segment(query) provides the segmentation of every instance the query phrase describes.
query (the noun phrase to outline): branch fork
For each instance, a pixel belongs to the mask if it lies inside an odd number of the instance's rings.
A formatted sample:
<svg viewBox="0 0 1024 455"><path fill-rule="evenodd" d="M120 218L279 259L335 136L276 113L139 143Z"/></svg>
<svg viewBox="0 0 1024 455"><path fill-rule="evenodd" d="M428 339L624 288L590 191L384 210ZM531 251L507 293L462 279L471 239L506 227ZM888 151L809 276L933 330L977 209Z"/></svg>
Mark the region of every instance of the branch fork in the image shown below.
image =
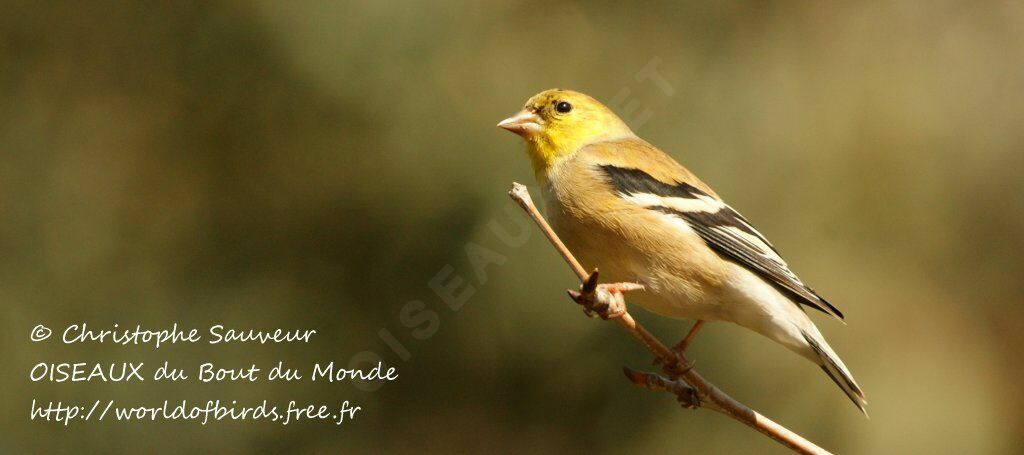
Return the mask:
<svg viewBox="0 0 1024 455"><path fill-rule="evenodd" d="M535 222L551 243L580 279L582 284L579 291L568 290L568 294L573 301L582 306L586 314L615 322L646 347L656 358L655 362L661 364L664 375L624 368L623 372L633 384L651 390L672 393L683 407L690 409L701 407L719 412L756 430L798 453L811 454L829 454L825 450L799 435L744 405L723 392L695 371L692 362L688 361L683 352L704 323L699 320L684 339L673 348L668 348L637 322L627 311L624 296L626 292L643 289L641 285L634 283L621 283L599 284L599 274L596 269L588 274L551 228L534 204L526 187L514 182L508 194Z"/></svg>

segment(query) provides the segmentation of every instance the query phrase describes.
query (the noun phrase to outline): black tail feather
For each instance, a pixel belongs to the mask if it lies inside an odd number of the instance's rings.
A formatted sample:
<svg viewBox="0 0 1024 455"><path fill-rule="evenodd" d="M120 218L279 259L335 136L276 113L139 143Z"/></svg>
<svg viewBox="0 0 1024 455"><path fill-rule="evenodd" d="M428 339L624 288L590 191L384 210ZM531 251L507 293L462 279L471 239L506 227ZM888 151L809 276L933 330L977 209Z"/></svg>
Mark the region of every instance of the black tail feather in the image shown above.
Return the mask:
<svg viewBox="0 0 1024 455"><path fill-rule="evenodd" d="M855 405L867 416L865 406L867 402L863 392L856 383L852 376L847 369L831 350L806 332L802 332L805 339L821 360L820 367L844 392Z"/></svg>

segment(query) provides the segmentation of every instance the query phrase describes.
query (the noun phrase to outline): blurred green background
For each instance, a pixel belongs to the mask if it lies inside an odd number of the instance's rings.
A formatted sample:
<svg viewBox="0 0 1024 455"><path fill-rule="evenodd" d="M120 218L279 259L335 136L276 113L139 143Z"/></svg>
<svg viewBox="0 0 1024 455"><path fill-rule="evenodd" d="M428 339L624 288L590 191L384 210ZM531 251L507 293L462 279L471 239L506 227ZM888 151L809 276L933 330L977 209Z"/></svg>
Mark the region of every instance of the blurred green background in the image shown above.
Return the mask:
<svg viewBox="0 0 1024 455"><path fill-rule="evenodd" d="M670 396L636 389L620 375L621 365L646 369L651 358L620 329L585 318L563 295L575 278L505 194L512 180L533 183L521 140L493 126L536 92L556 86L584 91L613 106L644 137L690 167L771 238L797 273L846 312L849 326L815 317L869 396L868 421L815 366L739 327L711 325L690 349L703 374L738 399L829 449L844 453L1010 453L1024 446L1024 395L1020 391L1024 322L1024 5L1017 2L690 2L625 6L616 2L50 2L5 1L0 10L0 299L3 303L1 452L360 452L785 452L775 442L711 412L683 412ZM222 383L45 384L27 380L36 362L127 361L274 365L348 360L367 349L399 369L400 380L371 393L339 384ZM165 399L353 401L365 411L341 427L323 423L73 423L68 427L28 420L31 398L148 404ZM309 345L125 347L28 342L27 333L39 322L56 328L83 321L98 328L120 325L314 328L320 332ZM459 311L452 311L427 284L440 274L474 289ZM400 313L412 300L437 313L439 325L432 335L406 327ZM637 316L668 343L683 335L689 324L659 319L636 309ZM479 276L467 259L466 246L487 248L499 261ZM652 64L671 90L637 75ZM498 231L530 236L522 246L503 240ZM406 356L381 339L381 329L403 345Z"/></svg>

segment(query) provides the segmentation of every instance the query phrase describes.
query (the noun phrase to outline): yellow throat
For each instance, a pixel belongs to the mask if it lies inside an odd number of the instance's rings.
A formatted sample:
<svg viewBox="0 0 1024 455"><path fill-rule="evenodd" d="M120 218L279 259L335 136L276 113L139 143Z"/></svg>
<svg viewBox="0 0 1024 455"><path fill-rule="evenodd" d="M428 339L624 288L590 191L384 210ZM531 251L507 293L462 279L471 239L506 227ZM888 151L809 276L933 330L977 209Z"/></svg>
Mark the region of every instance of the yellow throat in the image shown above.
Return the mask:
<svg viewBox="0 0 1024 455"><path fill-rule="evenodd" d="M624 122L608 108L588 95L568 90L553 89L542 92L529 99L522 111L498 124L498 126L523 137L527 146L527 152L538 181L543 182L554 167L563 160L571 156L580 149L590 144L632 136L632 132Z"/></svg>

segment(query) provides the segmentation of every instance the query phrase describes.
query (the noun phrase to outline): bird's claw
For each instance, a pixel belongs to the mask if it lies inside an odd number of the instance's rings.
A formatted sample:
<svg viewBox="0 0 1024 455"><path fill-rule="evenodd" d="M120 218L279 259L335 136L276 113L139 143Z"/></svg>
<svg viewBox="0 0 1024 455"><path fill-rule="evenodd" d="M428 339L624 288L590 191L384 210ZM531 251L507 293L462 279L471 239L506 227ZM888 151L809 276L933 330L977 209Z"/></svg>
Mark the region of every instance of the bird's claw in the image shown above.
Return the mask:
<svg viewBox="0 0 1024 455"><path fill-rule="evenodd" d="M683 376L689 372L694 368L696 361L692 360L688 361L679 356L679 360L675 363L671 365L665 364L659 359L655 360L656 364L662 364L665 373L674 378L678 378Z"/></svg>
<svg viewBox="0 0 1024 455"><path fill-rule="evenodd" d="M694 368L696 361L694 360L688 360L682 357L682 353L676 352L680 357L678 364L679 365L666 363L661 357L655 357L652 361L652 366L661 366L663 371L667 374L674 377L680 377L684 375Z"/></svg>
<svg viewBox="0 0 1024 455"><path fill-rule="evenodd" d="M584 312L589 317L600 317L606 320L619 317L626 313L626 307L624 299L624 292L644 289L643 285L628 282L620 283L598 284L599 271L595 269L594 271L581 286L579 291L569 290L568 294L574 301L583 306Z"/></svg>

